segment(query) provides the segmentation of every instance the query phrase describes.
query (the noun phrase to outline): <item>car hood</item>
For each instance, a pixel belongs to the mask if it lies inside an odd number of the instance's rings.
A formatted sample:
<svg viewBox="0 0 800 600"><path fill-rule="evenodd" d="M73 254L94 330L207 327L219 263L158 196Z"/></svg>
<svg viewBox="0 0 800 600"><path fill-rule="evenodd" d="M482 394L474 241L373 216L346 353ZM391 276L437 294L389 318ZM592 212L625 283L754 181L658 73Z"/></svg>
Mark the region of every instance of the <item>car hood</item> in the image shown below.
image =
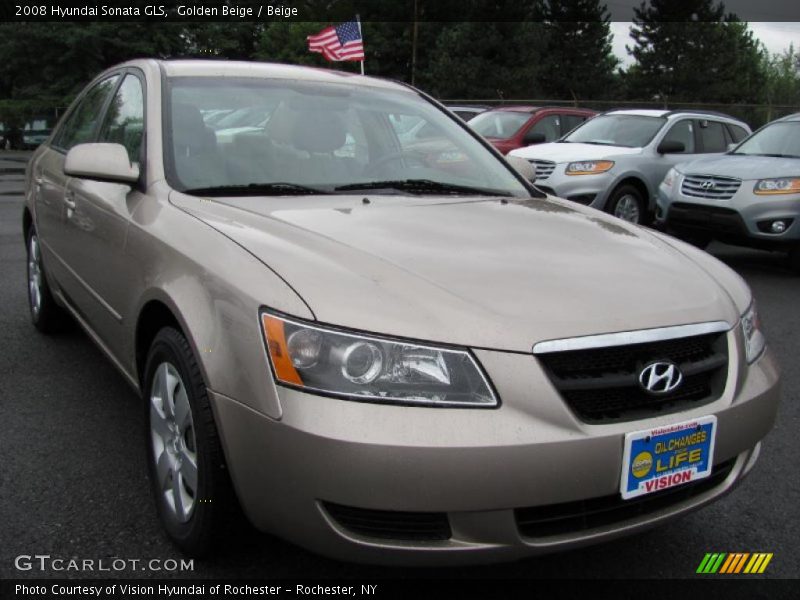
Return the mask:
<svg viewBox="0 0 800 600"><path fill-rule="evenodd" d="M690 162L679 164L677 168L682 174L713 175L736 178L745 180L755 180L765 178L796 176L800 170L800 159L756 156L732 155L725 154L712 157L701 158Z"/></svg>
<svg viewBox="0 0 800 600"><path fill-rule="evenodd" d="M546 160L561 163L573 161L595 160L609 158L616 156L626 155L641 154L642 148L637 148L579 143L563 143L554 142L529 146L512 151L510 155L528 159Z"/></svg>
<svg viewBox="0 0 800 600"><path fill-rule="evenodd" d="M300 294L320 322L391 335L477 347L529 352L535 342L566 337L721 320L734 324L739 314L729 294L708 274L709 269L647 231L583 207L572 207L561 200L385 196L372 196L368 205L361 196L262 197L200 199L173 192L170 201L218 230L264 262ZM264 303L269 304L269 291L264 289Z"/></svg>

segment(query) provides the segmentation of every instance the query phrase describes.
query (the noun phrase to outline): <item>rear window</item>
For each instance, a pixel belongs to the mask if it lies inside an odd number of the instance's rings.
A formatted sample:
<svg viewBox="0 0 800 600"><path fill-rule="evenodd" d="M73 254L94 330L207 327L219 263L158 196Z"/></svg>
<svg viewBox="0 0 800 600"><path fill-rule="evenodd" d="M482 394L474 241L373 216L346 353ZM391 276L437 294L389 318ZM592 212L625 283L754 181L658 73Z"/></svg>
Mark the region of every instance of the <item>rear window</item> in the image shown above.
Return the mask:
<svg viewBox="0 0 800 600"><path fill-rule="evenodd" d="M747 137L748 133L744 128L735 125L729 124L727 126L731 136L732 140L736 143L740 142Z"/></svg>

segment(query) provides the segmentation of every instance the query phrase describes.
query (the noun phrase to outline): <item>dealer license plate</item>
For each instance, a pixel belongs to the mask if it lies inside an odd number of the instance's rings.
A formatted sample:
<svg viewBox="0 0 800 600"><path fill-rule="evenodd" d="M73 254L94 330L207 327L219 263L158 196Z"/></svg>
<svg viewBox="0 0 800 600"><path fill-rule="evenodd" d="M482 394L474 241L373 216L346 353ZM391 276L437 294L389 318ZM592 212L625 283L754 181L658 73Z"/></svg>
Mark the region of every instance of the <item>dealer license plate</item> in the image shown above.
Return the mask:
<svg viewBox="0 0 800 600"><path fill-rule="evenodd" d="M695 420L626 434L625 440L620 490L623 499L628 499L663 490L707 477L711 474L717 420L716 416L707 416Z"/></svg>

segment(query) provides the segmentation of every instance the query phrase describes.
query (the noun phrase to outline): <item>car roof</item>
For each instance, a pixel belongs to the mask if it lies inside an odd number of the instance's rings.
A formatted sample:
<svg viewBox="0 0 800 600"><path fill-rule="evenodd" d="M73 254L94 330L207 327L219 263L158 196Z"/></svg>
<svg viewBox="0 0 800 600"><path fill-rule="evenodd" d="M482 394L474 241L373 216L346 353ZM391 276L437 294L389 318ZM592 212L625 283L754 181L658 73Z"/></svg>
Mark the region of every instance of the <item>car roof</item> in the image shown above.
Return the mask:
<svg viewBox="0 0 800 600"><path fill-rule="evenodd" d="M548 106L518 105L504 105L490 108L487 112L492 111L528 113L533 114L539 111L546 110L558 109L583 112L595 114L595 110L584 108L578 108L571 106L558 105Z"/></svg>
<svg viewBox="0 0 800 600"><path fill-rule="evenodd" d="M407 92L411 89L403 84L384 79L363 76L358 74L312 67L263 62L196 59L168 59L155 61L167 77L211 77L216 76L282 79L326 83L345 83ZM141 66L145 63L152 64L151 60L145 59L126 62L113 68L128 66Z"/></svg>
<svg viewBox="0 0 800 600"><path fill-rule="evenodd" d="M670 119L674 119L686 116L705 117L706 119L710 117L724 119L734 122L743 123L745 122L730 115L721 112L699 109L666 110L654 109L617 109L608 111L606 114L617 114L643 116L660 117Z"/></svg>
<svg viewBox="0 0 800 600"><path fill-rule="evenodd" d="M611 114L630 115L639 116L662 117L666 116L670 111L666 110L650 109L615 109L607 112L606 114Z"/></svg>
<svg viewBox="0 0 800 600"><path fill-rule="evenodd" d="M777 121L800 121L800 113L795 113L779 118L781 119L777 119Z"/></svg>

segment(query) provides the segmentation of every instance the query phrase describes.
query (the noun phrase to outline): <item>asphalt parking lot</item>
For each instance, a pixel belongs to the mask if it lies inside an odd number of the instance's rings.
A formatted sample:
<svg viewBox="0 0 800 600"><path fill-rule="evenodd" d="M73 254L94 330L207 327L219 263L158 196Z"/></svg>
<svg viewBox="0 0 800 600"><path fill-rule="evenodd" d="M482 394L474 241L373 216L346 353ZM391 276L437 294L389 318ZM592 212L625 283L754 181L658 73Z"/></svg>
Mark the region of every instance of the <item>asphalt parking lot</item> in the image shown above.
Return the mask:
<svg viewBox="0 0 800 600"><path fill-rule="evenodd" d="M63 577L65 573L49 569L21 571L14 567L16 556L44 554L67 559L122 559L182 558L161 532L147 485L143 438L143 415L137 397L105 358L78 328L52 338L39 335L29 323L25 279L25 252L21 229L24 154L0 152L0 453L0 578ZM372 579L387 577L596 578L691 578L706 552L774 552L774 557L763 577L797 578L800 574L800 480L796 461L800 448L800 370L796 369L800 346L800 276L790 272L782 255L715 245L709 251L739 272L754 289L769 343L782 364L784 389L777 425L766 440L758 467L733 494L672 524L641 535L577 551L493 566L446 569L396 569L348 564L320 557L277 539L244 528L232 532L214 558L195 562L193 572L156 572L133 569L85 575L138 577L289 578L326 577Z"/></svg>

